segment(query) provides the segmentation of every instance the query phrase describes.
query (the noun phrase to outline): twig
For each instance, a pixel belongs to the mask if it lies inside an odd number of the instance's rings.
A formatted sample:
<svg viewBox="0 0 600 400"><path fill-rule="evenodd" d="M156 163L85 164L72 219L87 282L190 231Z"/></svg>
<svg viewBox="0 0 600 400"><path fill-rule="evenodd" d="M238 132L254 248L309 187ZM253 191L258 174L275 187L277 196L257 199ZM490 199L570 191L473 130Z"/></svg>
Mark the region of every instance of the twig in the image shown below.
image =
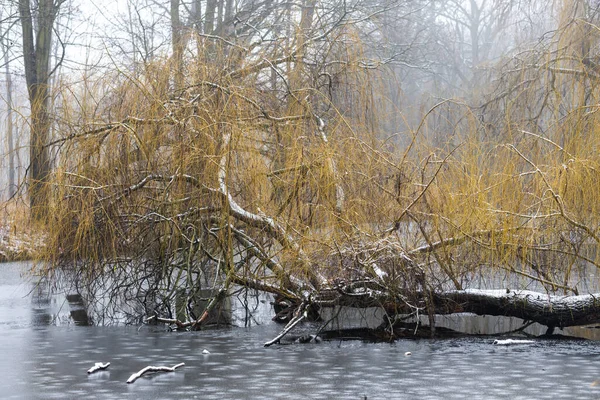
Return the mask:
<svg viewBox="0 0 600 400"><path fill-rule="evenodd" d="M195 321L181 321L177 319L171 318L165 318L154 315L149 317L144 320L145 324L153 320L156 320L157 322L164 323L172 325L176 325L178 328L182 329L191 326L197 322Z"/></svg>
<svg viewBox="0 0 600 400"><path fill-rule="evenodd" d="M298 324L307 317L306 302L303 302L300 306L297 314L285 327L280 334L273 339L265 343L263 347L269 347L274 344L277 343Z"/></svg>
<svg viewBox="0 0 600 400"><path fill-rule="evenodd" d="M512 150L528 164L530 165L541 178L559 209L560 215L570 224L584 231L598 243L600 243L600 238L593 229L579 222L568 216L562 198L553 188L550 184L545 175L535 163L530 160L513 145L511 144L507 145L507 147Z"/></svg>
<svg viewBox="0 0 600 400"><path fill-rule="evenodd" d="M89 374L91 374L100 370L104 370L108 368L110 364L110 362L104 364L100 362L96 362L94 366L90 368L87 372Z"/></svg>
<svg viewBox="0 0 600 400"><path fill-rule="evenodd" d="M152 366L148 366L136 373L131 375L127 381L128 384L134 382L144 374L148 372L172 372L176 369L180 367L185 365L185 363L181 363L171 367L160 366L158 367Z"/></svg>
<svg viewBox="0 0 600 400"><path fill-rule="evenodd" d="M171 318L166 318L160 317L156 315L148 317L144 320L145 324L155 319L158 322L176 325L179 329L187 328L191 326L193 328L207 320L213 308L222 300L226 297L227 290L225 288L221 288L215 296L211 299L209 303L206 307L203 313L198 319L186 321L184 322L177 319Z"/></svg>
<svg viewBox="0 0 600 400"><path fill-rule="evenodd" d="M411 209L425 194L436 179L438 175L446 164L448 160L452 155L461 145L458 145L448 153L444 159L440 162L438 168L428 182L421 191L402 212L398 218L396 218L394 225L390 228L384 232L384 237L387 236L396 230L397 230L401 220Z"/></svg>

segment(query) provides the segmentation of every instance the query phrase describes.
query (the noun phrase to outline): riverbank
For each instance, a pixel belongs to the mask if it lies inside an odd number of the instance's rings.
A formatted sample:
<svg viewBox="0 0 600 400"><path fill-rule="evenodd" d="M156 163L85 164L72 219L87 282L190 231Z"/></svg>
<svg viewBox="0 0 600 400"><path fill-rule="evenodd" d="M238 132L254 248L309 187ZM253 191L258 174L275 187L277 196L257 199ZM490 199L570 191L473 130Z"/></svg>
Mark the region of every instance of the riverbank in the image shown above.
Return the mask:
<svg viewBox="0 0 600 400"><path fill-rule="evenodd" d="M27 234L12 234L2 229L3 227L0 230L0 262L31 260L36 258L38 251L36 250L37 246L35 244L37 241Z"/></svg>
<svg viewBox="0 0 600 400"><path fill-rule="evenodd" d="M25 205L15 201L11 201L0 204L0 262L19 261L36 259L43 244L43 235L34 230L30 221L28 208Z"/></svg>

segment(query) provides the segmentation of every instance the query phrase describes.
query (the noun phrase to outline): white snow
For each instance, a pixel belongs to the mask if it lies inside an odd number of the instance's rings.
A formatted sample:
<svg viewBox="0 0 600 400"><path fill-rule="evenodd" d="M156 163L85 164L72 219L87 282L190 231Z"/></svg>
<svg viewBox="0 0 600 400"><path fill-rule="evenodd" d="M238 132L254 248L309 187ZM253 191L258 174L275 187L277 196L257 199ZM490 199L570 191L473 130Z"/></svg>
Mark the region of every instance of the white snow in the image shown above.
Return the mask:
<svg viewBox="0 0 600 400"><path fill-rule="evenodd" d="M93 373L97 371L107 369L110 364L110 362L104 364L100 362L96 362L93 367L92 367L86 372L89 374Z"/></svg>
<svg viewBox="0 0 600 400"><path fill-rule="evenodd" d="M492 343L495 345L513 345L528 344L532 344L536 342L534 340L530 340L510 339L497 339Z"/></svg>

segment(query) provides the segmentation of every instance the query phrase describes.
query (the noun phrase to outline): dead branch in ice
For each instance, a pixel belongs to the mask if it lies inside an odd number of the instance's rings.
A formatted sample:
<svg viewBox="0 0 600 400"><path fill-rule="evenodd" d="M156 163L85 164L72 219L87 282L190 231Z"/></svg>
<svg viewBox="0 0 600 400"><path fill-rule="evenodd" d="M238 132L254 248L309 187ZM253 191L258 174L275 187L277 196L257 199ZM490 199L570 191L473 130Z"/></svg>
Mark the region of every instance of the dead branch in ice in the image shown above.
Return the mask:
<svg viewBox="0 0 600 400"><path fill-rule="evenodd" d="M128 384L134 382L139 378L146 373L151 372L172 372L176 369L180 367L185 365L185 363L181 363L172 367L158 366L159 367L152 366L148 366L144 368L138 372L131 375L127 381Z"/></svg>
<svg viewBox="0 0 600 400"><path fill-rule="evenodd" d="M268 347L274 344L279 342L284 336L298 324L308 316L307 302L302 302L297 311L295 316L275 338L265 343L263 347Z"/></svg>
<svg viewBox="0 0 600 400"><path fill-rule="evenodd" d="M195 321L187 321L183 322L177 319L171 318L166 318L155 316L150 316L143 321L146 323L148 323L153 320L156 320L157 322L164 323L171 325L176 325L177 327L178 328L183 329L191 326L195 324L197 322Z"/></svg>
<svg viewBox="0 0 600 400"><path fill-rule="evenodd" d="M104 370L108 368L110 366L110 362L104 364L100 362L96 362L94 366L90 368L87 372L89 374L91 374L100 370Z"/></svg>

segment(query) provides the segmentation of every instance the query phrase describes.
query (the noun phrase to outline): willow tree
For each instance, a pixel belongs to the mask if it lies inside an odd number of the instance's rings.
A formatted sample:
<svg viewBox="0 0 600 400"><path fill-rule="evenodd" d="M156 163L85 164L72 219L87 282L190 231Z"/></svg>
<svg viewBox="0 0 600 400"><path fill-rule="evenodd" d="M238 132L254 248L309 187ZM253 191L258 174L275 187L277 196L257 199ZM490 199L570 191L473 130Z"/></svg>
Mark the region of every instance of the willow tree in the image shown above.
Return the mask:
<svg viewBox="0 0 600 400"><path fill-rule="evenodd" d="M169 73L170 60L151 61L133 75L118 71L98 81L84 81L86 96L76 100L64 95L61 148L64 155L54 175L54 205L48 241L47 264L69 271L90 300L111 298L110 306L125 300L132 321L151 315L182 327L201 327L210 309L242 287L274 293L280 318L290 320L290 327L324 308L347 306L361 308L378 307L386 313L382 325L391 335L406 316L428 315L433 330L436 314L462 312L518 316L553 328L600 321L597 295L584 295L580 276L600 266L595 249L599 243L597 202L600 161L595 151L600 135L590 135L584 146L574 140L564 145L556 138L583 120L558 117L546 135L529 131L516 135L509 106L539 93L544 83L517 92L505 109L501 103L508 95L495 99L495 108L509 123L497 126L504 134L486 138L486 126L476 111L460 102L443 101L425 113L420 124L389 134L373 120L384 120L374 94L387 81L358 39L373 13L356 2L351 9L308 1L303 6L280 4L288 14L271 11L267 18L240 37L197 37L196 55L190 44L176 81ZM429 120L441 114L459 135L448 135L441 145L432 145ZM195 305L203 289L212 289L211 301L200 311ZM590 125L598 117L585 115ZM260 7L249 14L263 15Z"/></svg>

